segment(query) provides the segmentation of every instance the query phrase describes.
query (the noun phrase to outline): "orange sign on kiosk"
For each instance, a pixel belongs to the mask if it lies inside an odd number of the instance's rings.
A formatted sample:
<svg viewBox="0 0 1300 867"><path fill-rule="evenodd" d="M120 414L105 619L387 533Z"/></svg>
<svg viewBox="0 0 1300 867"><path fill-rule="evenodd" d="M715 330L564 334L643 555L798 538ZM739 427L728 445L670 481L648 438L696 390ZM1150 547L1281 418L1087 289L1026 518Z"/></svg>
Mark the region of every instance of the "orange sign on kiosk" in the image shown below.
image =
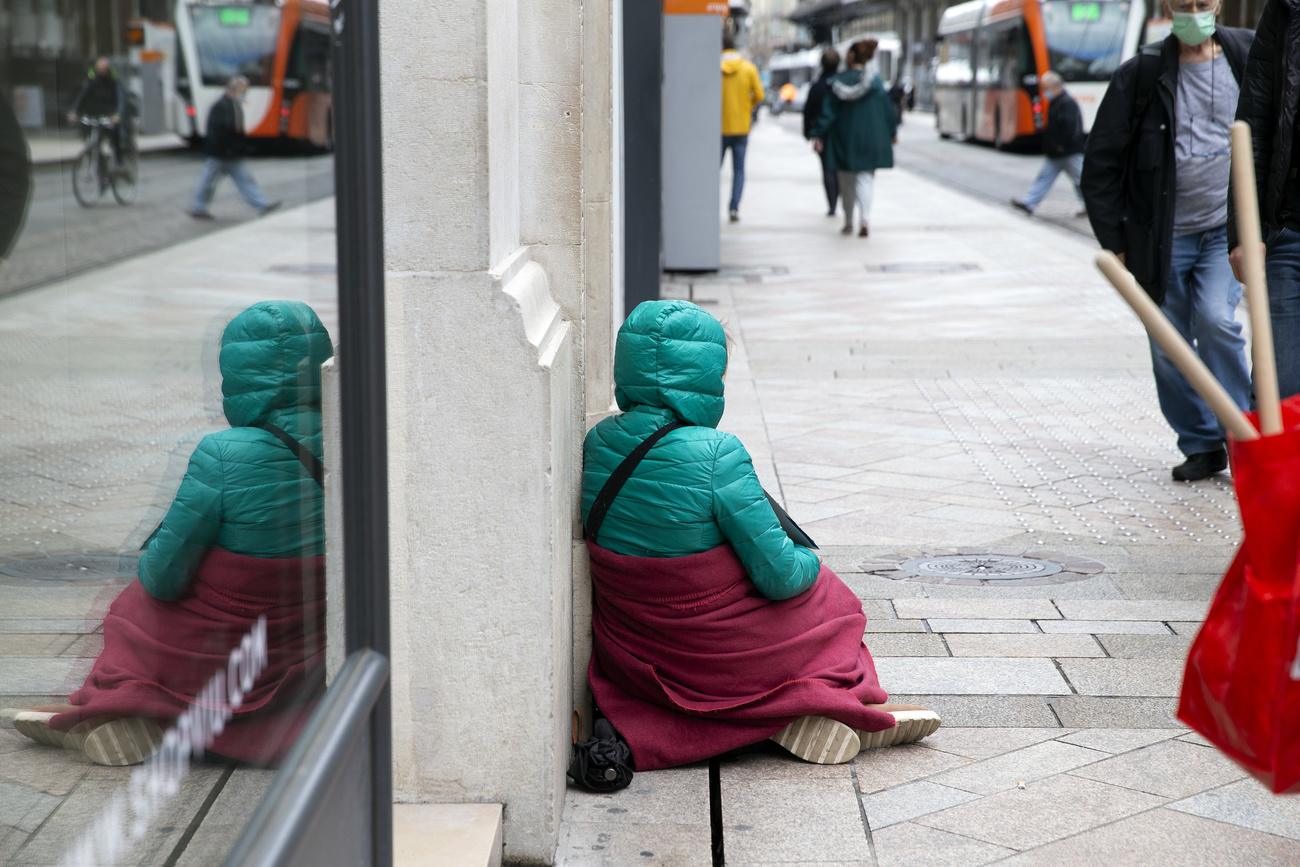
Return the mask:
<svg viewBox="0 0 1300 867"><path fill-rule="evenodd" d="M664 14L669 15L703 15L714 14L724 16L729 14L729 3L725 0L664 0Z"/></svg>

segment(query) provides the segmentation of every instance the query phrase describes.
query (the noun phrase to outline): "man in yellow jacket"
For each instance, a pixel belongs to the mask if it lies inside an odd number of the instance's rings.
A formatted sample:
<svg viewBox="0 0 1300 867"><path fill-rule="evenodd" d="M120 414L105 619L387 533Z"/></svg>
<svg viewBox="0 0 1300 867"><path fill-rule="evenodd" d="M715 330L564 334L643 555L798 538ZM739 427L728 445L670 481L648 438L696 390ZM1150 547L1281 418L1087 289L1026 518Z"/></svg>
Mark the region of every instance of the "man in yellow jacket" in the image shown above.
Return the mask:
<svg viewBox="0 0 1300 867"><path fill-rule="evenodd" d="M739 221L738 211L744 183L744 162L753 111L766 97L757 69L754 64L744 59L735 49L734 39L728 35L723 37L723 51L721 59L722 91L722 161L729 147L732 152L733 176L729 212L730 222Z"/></svg>

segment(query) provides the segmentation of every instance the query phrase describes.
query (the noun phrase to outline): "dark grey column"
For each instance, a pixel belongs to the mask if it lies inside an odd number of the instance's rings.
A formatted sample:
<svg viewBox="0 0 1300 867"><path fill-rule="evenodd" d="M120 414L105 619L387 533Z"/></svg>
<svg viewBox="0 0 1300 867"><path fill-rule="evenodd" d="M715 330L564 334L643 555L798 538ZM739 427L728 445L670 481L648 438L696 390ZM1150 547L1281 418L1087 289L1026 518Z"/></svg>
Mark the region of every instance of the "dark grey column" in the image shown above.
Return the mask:
<svg viewBox="0 0 1300 867"><path fill-rule="evenodd" d="M661 0L625 0L623 6L623 172L624 315L642 301L659 299L661 267L661 222L662 204L661 163L663 10Z"/></svg>

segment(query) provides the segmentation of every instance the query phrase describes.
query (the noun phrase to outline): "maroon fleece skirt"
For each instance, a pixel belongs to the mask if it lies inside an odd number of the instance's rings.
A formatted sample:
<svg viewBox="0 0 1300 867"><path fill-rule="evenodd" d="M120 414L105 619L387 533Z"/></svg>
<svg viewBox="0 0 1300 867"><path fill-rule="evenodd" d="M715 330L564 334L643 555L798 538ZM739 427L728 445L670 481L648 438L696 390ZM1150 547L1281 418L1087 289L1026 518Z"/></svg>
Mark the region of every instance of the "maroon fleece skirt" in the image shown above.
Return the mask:
<svg viewBox="0 0 1300 867"><path fill-rule="evenodd" d="M84 719L99 716L153 718L164 727L193 704L200 691L219 670L226 670L231 652L264 615L267 621L268 664L210 749L218 755L259 764L277 764L287 753L310 715L324 687L324 557L268 559L241 555L215 548L207 554L183 598L169 602L152 598L137 580L128 585L112 603L103 622L104 647L85 682L68 700L79 709L53 717L50 726L65 732Z"/></svg>
<svg viewBox="0 0 1300 867"><path fill-rule="evenodd" d="M751 582L730 546L724 545L699 554L673 558L648 558L619 555L588 542L595 593L593 612L594 647L587 675L598 707L628 741L638 771L690 763L766 739L800 716L823 715L861 730L878 731L895 725L891 715L863 706L887 701L863 639L866 621L860 600L824 565L813 587L792 599L776 601L764 597Z"/></svg>

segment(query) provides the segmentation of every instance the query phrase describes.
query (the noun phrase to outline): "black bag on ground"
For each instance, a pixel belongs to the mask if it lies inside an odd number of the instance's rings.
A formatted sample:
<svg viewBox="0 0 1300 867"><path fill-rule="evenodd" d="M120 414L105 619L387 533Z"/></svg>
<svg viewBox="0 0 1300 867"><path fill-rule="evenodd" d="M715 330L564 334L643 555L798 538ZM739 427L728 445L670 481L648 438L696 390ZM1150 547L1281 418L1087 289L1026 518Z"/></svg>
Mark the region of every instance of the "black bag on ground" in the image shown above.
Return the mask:
<svg viewBox="0 0 1300 867"><path fill-rule="evenodd" d="M630 748L604 716L597 716L593 728L593 737L583 741L576 740L580 722L576 711L574 717L574 741L571 762L567 772L568 779L577 786L595 792L610 792L627 787L633 779L633 771Z"/></svg>

